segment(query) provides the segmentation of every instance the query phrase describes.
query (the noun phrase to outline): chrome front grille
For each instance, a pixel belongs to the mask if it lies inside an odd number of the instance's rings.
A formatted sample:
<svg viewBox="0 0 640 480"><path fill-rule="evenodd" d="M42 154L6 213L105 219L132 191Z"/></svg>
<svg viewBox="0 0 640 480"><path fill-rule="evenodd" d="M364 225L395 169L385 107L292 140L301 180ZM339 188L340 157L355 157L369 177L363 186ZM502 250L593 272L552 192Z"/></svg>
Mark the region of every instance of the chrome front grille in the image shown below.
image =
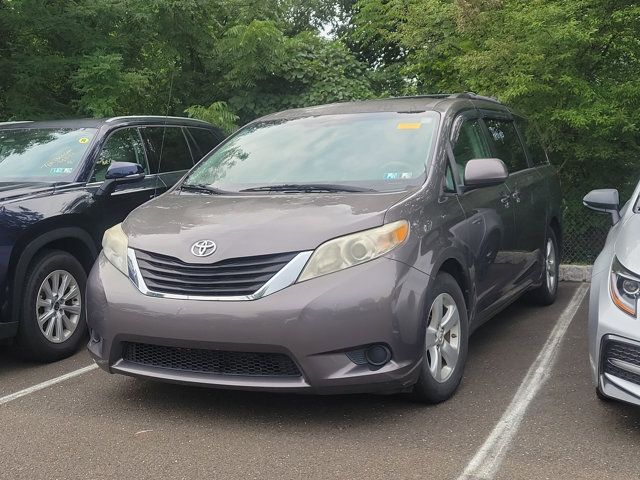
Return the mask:
<svg viewBox="0 0 640 480"><path fill-rule="evenodd" d="M238 297L252 295L262 287L286 265L297 256L299 252L266 255L228 259L210 264L196 264L184 262L176 258L164 255L140 250L136 250L135 255L139 270L146 287L150 291L162 294L179 295L195 297Z"/></svg>

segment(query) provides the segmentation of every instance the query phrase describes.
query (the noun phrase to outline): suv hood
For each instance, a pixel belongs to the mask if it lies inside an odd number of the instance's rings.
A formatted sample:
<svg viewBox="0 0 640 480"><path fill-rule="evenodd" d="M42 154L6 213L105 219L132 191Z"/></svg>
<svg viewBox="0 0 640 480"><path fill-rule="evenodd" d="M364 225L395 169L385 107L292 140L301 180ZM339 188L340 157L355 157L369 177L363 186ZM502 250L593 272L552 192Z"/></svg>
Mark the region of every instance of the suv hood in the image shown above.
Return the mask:
<svg viewBox="0 0 640 480"><path fill-rule="evenodd" d="M8 201L39 194L47 192L52 192L56 189L54 185L45 183L29 182L0 182L0 202Z"/></svg>
<svg viewBox="0 0 640 480"><path fill-rule="evenodd" d="M625 222L616 240L615 247L615 255L623 266L640 276L640 243L638 239L640 236L640 214L633 213Z"/></svg>
<svg viewBox="0 0 640 480"><path fill-rule="evenodd" d="M124 222L123 227L129 238L129 247L171 256L189 263L210 263L232 258L278 253L312 250L325 241L346 234L382 225L386 211L394 204L411 194L411 192L395 193L293 194L237 195L167 194L136 209ZM199 258L191 254L191 247L196 241L209 239L217 244L217 251L211 257Z"/></svg>

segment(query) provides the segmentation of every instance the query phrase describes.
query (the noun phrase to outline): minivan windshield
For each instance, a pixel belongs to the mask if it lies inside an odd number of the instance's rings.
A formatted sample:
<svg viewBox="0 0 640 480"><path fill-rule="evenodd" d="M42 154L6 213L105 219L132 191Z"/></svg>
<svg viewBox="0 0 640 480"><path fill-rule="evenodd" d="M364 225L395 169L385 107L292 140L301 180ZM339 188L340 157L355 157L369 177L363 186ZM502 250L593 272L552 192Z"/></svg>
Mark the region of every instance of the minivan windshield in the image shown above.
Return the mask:
<svg viewBox="0 0 640 480"><path fill-rule="evenodd" d="M20 128L18 129L0 129L0 182L13 181L58 182L65 182L74 180L83 158L97 130L90 128L75 129L71 128Z"/></svg>
<svg viewBox="0 0 640 480"><path fill-rule="evenodd" d="M366 190L385 191L400 190L421 185L424 181L425 173L436 135L440 115L435 112L405 113L377 112L368 113L324 115L254 122L242 129L204 159L190 173L181 187L186 190L199 189L204 192L255 191L301 191L357 191Z"/></svg>

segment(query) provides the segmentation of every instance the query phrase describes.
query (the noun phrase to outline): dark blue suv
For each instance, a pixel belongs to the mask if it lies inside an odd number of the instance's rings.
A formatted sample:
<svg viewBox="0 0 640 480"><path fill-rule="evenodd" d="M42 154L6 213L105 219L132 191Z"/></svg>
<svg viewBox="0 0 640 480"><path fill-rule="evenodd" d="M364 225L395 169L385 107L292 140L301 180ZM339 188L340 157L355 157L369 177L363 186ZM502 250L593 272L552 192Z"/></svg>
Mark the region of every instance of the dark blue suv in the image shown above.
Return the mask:
<svg viewBox="0 0 640 480"><path fill-rule="evenodd" d="M103 119L0 123L0 341L14 337L20 352L33 359L50 362L70 355L78 348L86 333L84 302L86 277L99 251L104 230L123 220L133 209L167 190L201 158L224 138L221 131L207 122L183 118L138 116Z"/></svg>

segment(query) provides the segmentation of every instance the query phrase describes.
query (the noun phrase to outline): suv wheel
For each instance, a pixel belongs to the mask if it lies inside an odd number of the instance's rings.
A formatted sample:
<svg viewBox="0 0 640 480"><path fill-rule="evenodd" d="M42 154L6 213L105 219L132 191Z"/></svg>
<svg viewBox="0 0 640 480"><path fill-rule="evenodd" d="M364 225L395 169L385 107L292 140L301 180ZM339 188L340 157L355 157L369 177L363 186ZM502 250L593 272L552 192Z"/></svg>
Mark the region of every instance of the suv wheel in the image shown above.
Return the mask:
<svg viewBox="0 0 640 480"><path fill-rule="evenodd" d="M58 360L69 356L77 350L87 331L83 304L87 276L80 262L66 251L46 251L34 259L27 274L22 290L24 294L17 342L22 354L31 359L46 362Z"/></svg>
<svg viewBox="0 0 640 480"><path fill-rule="evenodd" d="M536 304L546 306L554 303L557 296L559 276L559 270L558 245L555 233L550 228L548 234L545 244L544 251L544 262L543 281L541 286L531 291L528 295L529 299Z"/></svg>
<svg viewBox="0 0 640 480"><path fill-rule="evenodd" d="M427 304L429 308L424 332L425 336L422 368L419 379L415 387L414 392L421 401L428 403L439 403L446 400L452 396L458 387L462 378L467 355L468 343L468 322L466 306L463 294L456 280L449 274L442 272L437 276Z"/></svg>

